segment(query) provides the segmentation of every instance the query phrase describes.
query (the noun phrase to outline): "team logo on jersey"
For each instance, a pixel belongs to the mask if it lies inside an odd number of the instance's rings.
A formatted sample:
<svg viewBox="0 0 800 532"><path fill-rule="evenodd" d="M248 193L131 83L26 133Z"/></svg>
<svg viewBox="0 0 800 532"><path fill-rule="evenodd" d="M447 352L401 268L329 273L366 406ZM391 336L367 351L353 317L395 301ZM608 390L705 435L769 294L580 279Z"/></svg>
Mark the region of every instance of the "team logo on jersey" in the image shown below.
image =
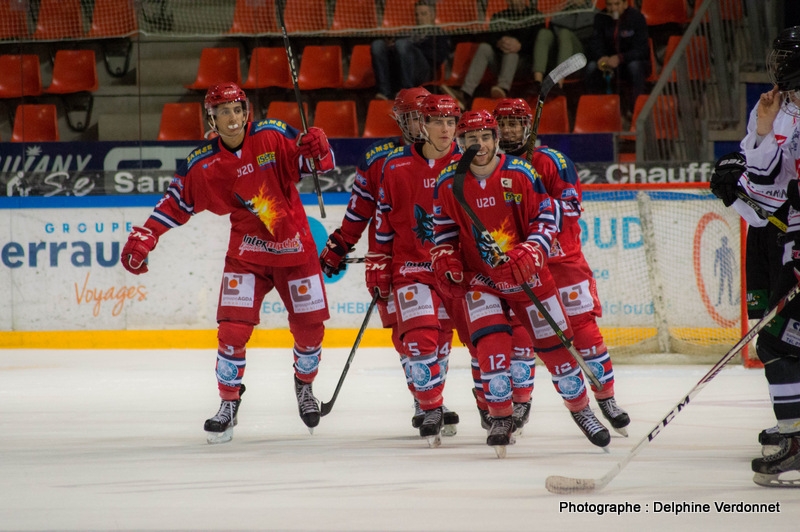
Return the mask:
<svg viewBox="0 0 800 532"><path fill-rule="evenodd" d="M222 290L220 306L243 307L252 307L254 302L255 282L255 276L252 274L244 274L229 272L224 272L223 277Z"/></svg>
<svg viewBox="0 0 800 532"><path fill-rule="evenodd" d="M565 256L563 249L559 242L558 238L553 238L549 253L548 254L549 257L556 257Z"/></svg>
<svg viewBox="0 0 800 532"><path fill-rule="evenodd" d="M503 193L505 203L508 205L514 203L518 205L522 202L522 193L515 193L508 191Z"/></svg>
<svg viewBox="0 0 800 532"><path fill-rule="evenodd" d="M496 250L498 246L502 252L506 252L513 246L514 240L513 232L509 229L510 223L507 218L498 229L490 231L491 239L485 238L474 226L472 227L473 237L477 244L481 259L490 266L494 266L497 259L497 255Z"/></svg>
<svg viewBox="0 0 800 532"><path fill-rule="evenodd" d="M579 377L575 376L567 376L559 379L558 382L558 389L563 398L568 400L579 396L583 389L584 388L583 383Z"/></svg>
<svg viewBox="0 0 800 532"><path fill-rule="evenodd" d="M247 201L236 193L235 196L249 211L260 219L269 232L274 234L274 229L279 220L283 218L284 214L278 207L278 202L267 194L266 185L262 185L257 194Z"/></svg>
<svg viewBox="0 0 800 532"><path fill-rule="evenodd" d="M413 228L415 234L422 244L426 242L434 243L433 236L433 215L428 213L420 206L415 204L414 209L414 213L416 224Z"/></svg>
<svg viewBox="0 0 800 532"><path fill-rule="evenodd" d="M257 163L259 167L263 167L270 164L275 164L276 160L275 152L267 152L257 156Z"/></svg>

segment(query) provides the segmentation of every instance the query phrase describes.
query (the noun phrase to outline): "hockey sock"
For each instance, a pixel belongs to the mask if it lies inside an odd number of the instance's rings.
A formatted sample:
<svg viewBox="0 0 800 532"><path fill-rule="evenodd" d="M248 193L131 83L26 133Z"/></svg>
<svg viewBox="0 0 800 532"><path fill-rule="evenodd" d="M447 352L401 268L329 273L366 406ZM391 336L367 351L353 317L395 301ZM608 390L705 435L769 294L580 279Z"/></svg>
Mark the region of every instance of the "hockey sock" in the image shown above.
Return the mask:
<svg viewBox="0 0 800 532"><path fill-rule="evenodd" d="M302 347L295 344L293 349L295 374L299 380L305 383L311 383L317 375L321 355L321 346L314 346Z"/></svg>
<svg viewBox="0 0 800 532"><path fill-rule="evenodd" d="M477 351L481 374L482 387L485 399L487 403L490 415L497 418L511 416L513 412L512 399L512 389L510 365L510 355L512 348L511 335L506 332L495 332L482 337L477 342Z"/></svg>

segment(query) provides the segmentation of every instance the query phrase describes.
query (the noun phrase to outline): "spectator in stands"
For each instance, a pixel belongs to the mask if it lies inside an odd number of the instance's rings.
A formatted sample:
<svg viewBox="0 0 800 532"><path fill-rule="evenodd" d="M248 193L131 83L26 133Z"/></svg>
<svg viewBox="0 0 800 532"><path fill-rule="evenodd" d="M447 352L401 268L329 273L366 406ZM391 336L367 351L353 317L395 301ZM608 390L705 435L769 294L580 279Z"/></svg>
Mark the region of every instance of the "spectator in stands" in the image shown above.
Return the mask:
<svg viewBox="0 0 800 532"><path fill-rule="evenodd" d="M612 90L603 77L607 75L616 76L618 92L620 88L619 81L625 80L627 89L621 99L623 113L629 121L636 98L644 92L645 82L651 70L648 27L645 18L635 7L629 6L628 0L606 0L606 12L596 13L594 21L594 31L588 42L587 53L586 82L588 90L593 93L603 93Z"/></svg>
<svg viewBox="0 0 800 532"><path fill-rule="evenodd" d="M530 67L532 53L534 57L533 69L542 78L547 65L547 50L543 56L535 57L534 44L538 31L545 26L541 23L531 26L521 22L526 20L533 21L540 13L529 0L507 0L508 8L493 15L490 20L489 33L484 41L479 46L471 62L463 84L459 90L442 85L442 90L457 100L462 110L470 109L475 91L482 79L488 67L497 74L497 84L492 87L490 93L493 98L505 98L517 73Z"/></svg>
<svg viewBox="0 0 800 532"><path fill-rule="evenodd" d="M416 87L436 79L436 73L450 53L450 41L442 31L434 27L436 0L418 0L415 4L415 14L416 24L421 27L414 31L411 36L397 39L381 39L373 41L371 45L372 64L375 75L378 92L376 99L394 99L396 94L400 89Z"/></svg>

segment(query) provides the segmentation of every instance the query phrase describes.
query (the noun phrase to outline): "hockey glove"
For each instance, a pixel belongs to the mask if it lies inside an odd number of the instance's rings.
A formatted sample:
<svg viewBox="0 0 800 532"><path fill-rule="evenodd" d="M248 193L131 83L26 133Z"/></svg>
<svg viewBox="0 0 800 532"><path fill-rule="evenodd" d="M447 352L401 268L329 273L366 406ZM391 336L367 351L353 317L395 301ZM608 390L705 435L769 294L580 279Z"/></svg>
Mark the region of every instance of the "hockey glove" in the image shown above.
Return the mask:
<svg viewBox="0 0 800 532"><path fill-rule="evenodd" d="M437 288L445 295L453 299L463 298L467 292L467 288L464 283L464 275L462 262L459 258L451 245L447 244L442 244L431 249L432 265L437 284Z"/></svg>
<svg viewBox="0 0 800 532"><path fill-rule="evenodd" d="M529 242L524 242L514 247L506 253L508 261L499 267L500 273L506 277L511 279L515 283L520 285L528 281L537 273L541 270L545 263L544 254L539 245Z"/></svg>
<svg viewBox="0 0 800 532"><path fill-rule="evenodd" d="M716 164L710 180L710 188L713 194L722 200L725 206L729 207L736 201L737 197L738 183L739 179L746 169L746 161L743 155L738 152L734 152L721 157Z"/></svg>
<svg viewBox="0 0 800 532"><path fill-rule="evenodd" d="M157 246L158 238L150 228L134 226L122 251L121 258L121 262L124 268L131 273L137 275L148 272L147 261L148 254Z"/></svg>
<svg viewBox="0 0 800 532"><path fill-rule="evenodd" d="M325 246L320 255L320 263L323 273L329 278L345 270L347 266L342 261L348 252L352 251L353 246L347 243L342 234L341 229L337 228L329 237Z"/></svg>
<svg viewBox="0 0 800 532"><path fill-rule="evenodd" d="M380 298L386 300L390 297L392 280L392 260L391 256L379 253L370 252L366 254L366 261L365 265L366 271L366 284L371 294L377 293Z"/></svg>
<svg viewBox="0 0 800 532"><path fill-rule="evenodd" d="M326 136L322 128L310 127L307 132L299 137L298 142L299 149L302 156L308 159L323 160L330 154L330 147Z"/></svg>
<svg viewBox="0 0 800 532"><path fill-rule="evenodd" d="M796 211L800 211L800 187L800 181L794 180L789 181L787 188L787 200L792 208L796 210Z"/></svg>

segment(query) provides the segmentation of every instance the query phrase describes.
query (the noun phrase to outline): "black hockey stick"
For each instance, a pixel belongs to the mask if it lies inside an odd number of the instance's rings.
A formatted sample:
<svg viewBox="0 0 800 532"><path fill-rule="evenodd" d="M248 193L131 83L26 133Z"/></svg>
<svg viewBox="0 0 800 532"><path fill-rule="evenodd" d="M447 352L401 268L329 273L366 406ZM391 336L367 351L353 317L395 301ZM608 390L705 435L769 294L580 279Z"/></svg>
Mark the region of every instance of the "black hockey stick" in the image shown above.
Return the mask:
<svg viewBox="0 0 800 532"><path fill-rule="evenodd" d="M299 110L302 127L304 133L308 132L306 116L303 108L301 96L298 83L298 75L291 46L285 25L282 9L278 9L279 22L283 36L283 40L292 79L295 96ZM309 165L311 169L314 185L318 200L321 218L326 218L326 213L323 201L318 174L313 159L309 159Z"/></svg>
<svg viewBox="0 0 800 532"><path fill-rule="evenodd" d="M507 257L485 226L465 199L464 192L464 183L469 166L480 148L477 144L468 147L456 167L452 188L455 199L461 206L480 234L481 243L489 249L494 257L492 267L495 267L507 261ZM603 390L603 385L590 369L580 354L555 321L547 309L526 283L521 283L521 288L550 326L564 346L570 353L592 384L599 390Z"/></svg>
<svg viewBox="0 0 800 532"><path fill-rule="evenodd" d="M788 225L765 209L759 204L751 198L742 190L737 188L736 192L737 198L741 200L749 206L760 217L767 220L784 233L787 232Z"/></svg>
<svg viewBox="0 0 800 532"><path fill-rule="evenodd" d="M526 144L527 161L531 162L533 152L535 147L535 143L538 133L538 128L546 97L550 90L558 83L570 75L576 72L585 66L587 62L585 56L581 53L577 53L567 59L554 68L543 81L540 89L531 133Z"/></svg>
<svg viewBox="0 0 800 532"><path fill-rule="evenodd" d="M320 415L324 416L330 413L337 398L357 349L360 344L361 340L369 322L371 315L379 297L379 293L376 292L370 304L367 309L365 317L356 338L334 392L330 401L326 403L322 401L320 408Z"/></svg>
<svg viewBox="0 0 800 532"><path fill-rule="evenodd" d="M351 257L347 256L342 259L343 264L344 263L349 264L359 264L367 262L365 257Z"/></svg>
<svg viewBox="0 0 800 532"><path fill-rule="evenodd" d="M705 387L723 368L736 355L764 328L769 324L772 320L800 291L800 284L795 286L744 335L701 379L662 419L613 469L600 479L585 479L557 476L548 476L544 485L549 492L560 494L587 493L601 490L636 456L643 446L651 441L689 404L691 399Z"/></svg>

